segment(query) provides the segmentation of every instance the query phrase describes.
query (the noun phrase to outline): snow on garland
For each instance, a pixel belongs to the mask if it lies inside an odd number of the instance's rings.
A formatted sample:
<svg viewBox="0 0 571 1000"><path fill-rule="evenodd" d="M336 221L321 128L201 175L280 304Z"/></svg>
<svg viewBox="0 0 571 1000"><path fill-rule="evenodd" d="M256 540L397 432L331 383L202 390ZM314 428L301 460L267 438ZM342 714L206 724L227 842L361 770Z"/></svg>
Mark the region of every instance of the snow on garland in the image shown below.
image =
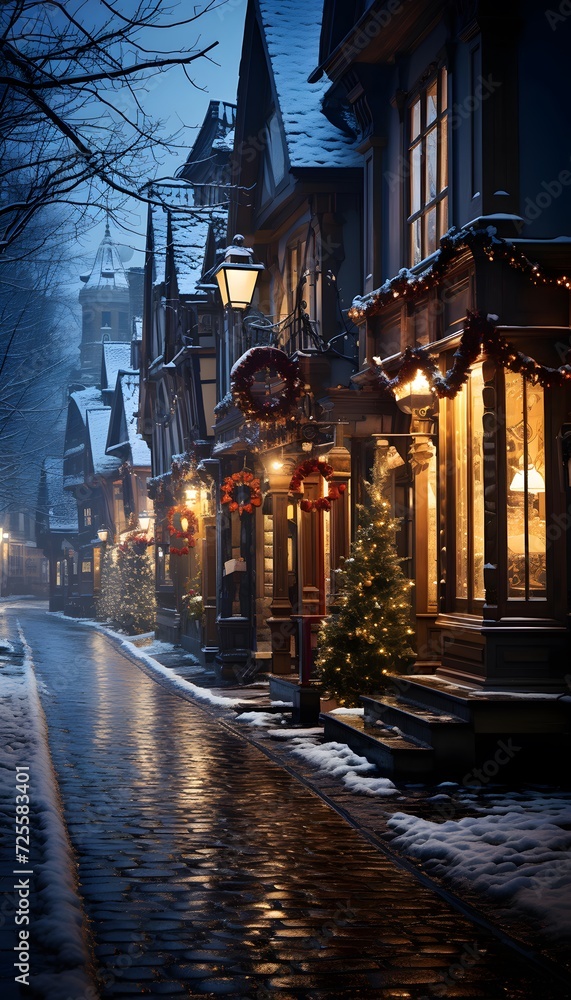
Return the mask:
<svg viewBox="0 0 571 1000"><path fill-rule="evenodd" d="M199 522L193 510L184 504L181 504L170 507L167 513L167 527L171 538L175 538L183 541L184 545L180 547L170 546L170 553L174 555L185 555L189 554L190 549L195 547L196 543L195 536L199 529ZM180 527L176 527L174 521L175 516L178 516Z"/></svg>
<svg viewBox="0 0 571 1000"><path fill-rule="evenodd" d="M289 493L298 494L302 493L303 480L308 476L316 472L320 473L329 484L335 471L333 467L323 459L314 458L307 460L300 464L294 472L289 485ZM346 484L335 485L330 483L327 496L314 499L300 499L300 509L305 512L330 511L332 501L339 499L340 495L346 491Z"/></svg>
<svg viewBox="0 0 571 1000"><path fill-rule="evenodd" d="M498 334L495 326L496 316L491 315L487 317L468 311L460 344L454 355L454 363L445 375L441 374L426 348L405 348L401 365L395 377L389 378L378 364L377 374L380 387L394 393L396 389L411 382L418 371L424 374L434 395L440 398L454 398L469 377L471 365L476 361L482 351L499 365L521 375L533 384L539 384L545 388L560 387L571 380L571 365L565 365L555 369L545 366L517 350L515 346Z"/></svg>
<svg viewBox="0 0 571 1000"><path fill-rule="evenodd" d="M355 324L378 314L389 304L399 298L413 299L440 284L453 260L465 249L481 249L490 261L503 260L511 267L521 272L534 284L555 285L571 289L571 277L547 273L538 264L533 262L513 243L498 236L494 226L481 229L473 227L458 230L454 226L441 238L439 249L434 255L428 268L417 274L406 268L401 269L397 275L387 281L378 289L366 295L356 297L348 314Z"/></svg>
<svg viewBox="0 0 571 1000"><path fill-rule="evenodd" d="M231 372L231 391L236 404L247 418L263 421L274 421L288 416L297 400L301 396L303 385L298 362L289 357L281 350L271 347L255 347L246 352L234 365ZM273 369L285 384L279 393L257 399L253 396L252 391L256 375L266 370L268 374Z"/></svg>
<svg viewBox="0 0 571 1000"><path fill-rule="evenodd" d="M244 513L252 514L255 507L260 507L262 503L262 498L259 478L254 477L252 473L247 470L243 470L224 478L221 489L221 504L227 505L230 512L238 511L241 518ZM249 500L244 500L239 493L244 486L249 490Z"/></svg>

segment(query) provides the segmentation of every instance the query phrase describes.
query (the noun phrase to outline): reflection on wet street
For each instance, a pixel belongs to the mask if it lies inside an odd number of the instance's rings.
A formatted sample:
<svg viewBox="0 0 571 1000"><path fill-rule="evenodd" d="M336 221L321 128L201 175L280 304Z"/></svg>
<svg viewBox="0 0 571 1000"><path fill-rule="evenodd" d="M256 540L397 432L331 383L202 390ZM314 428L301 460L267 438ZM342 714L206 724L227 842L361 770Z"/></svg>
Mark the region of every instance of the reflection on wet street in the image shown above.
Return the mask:
<svg viewBox="0 0 571 1000"><path fill-rule="evenodd" d="M102 634L36 610L18 612L33 653L37 675L47 688L42 699L49 724L51 748L71 839L79 858L81 890L92 927L101 996L217 996L300 998L342 997L421 998L440 996L488 1000L561 997L564 993L528 971L526 965L380 854L322 802L258 751L204 713L147 677Z"/></svg>

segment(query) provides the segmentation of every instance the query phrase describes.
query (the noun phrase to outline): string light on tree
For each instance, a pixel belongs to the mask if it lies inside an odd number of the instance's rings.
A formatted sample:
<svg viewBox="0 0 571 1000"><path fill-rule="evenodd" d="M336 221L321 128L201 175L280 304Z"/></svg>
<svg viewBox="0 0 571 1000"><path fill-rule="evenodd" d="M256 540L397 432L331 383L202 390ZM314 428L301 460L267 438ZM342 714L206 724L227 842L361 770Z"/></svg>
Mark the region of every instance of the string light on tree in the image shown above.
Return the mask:
<svg viewBox="0 0 571 1000"><path fill-rule="evenodd" d="M414 660L415 655L410 646L411 639L410 596L411 581L405 578L394 545L394 536L399 523L391 517L390 504L385 495L386 469L376 462L372 484L366 484L370 504L359 508L359 523L351 557L345 560L341 573L341 594L338 612L326 618L319 633L317 667L326 690L342 704L359 706L359 695L373 694L385 688L387 672L405 672Z"/></svg>

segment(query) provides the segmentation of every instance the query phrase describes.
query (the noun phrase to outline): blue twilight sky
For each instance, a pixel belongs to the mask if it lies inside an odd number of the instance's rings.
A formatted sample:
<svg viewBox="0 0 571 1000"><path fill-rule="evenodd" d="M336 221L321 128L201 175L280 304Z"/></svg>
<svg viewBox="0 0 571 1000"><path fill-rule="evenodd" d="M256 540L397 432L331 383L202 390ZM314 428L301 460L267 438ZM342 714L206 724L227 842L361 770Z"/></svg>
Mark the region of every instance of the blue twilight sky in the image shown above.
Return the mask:
<svg viewBox="0 0 571 1000"><path fill-rule="evenodd" d="M165 131L170 134L181 130L179 141L183 146L171 156L167 156L159 169L150 165L151 175L170 177L184 161L201 125L210 99L235 103L246 6L246 0L227 0L221 6L203 15L192 25L186 25L177 30L181 47L197 44L204 47L217 40L219 44L212 51L207 59L200 59L188 67L189 76L196 82L196 88L190 84L181 68L175 67L152 78L144 96L144 107L151 116L165 121ZM146 208L134 202L131 212L129 229L122 233L112 223L112 233L117 241L124 243L123 257L128 265L143 265L142 252L146 222ZM86 233L82 242L86 263L90 263L104 234L105 223L103 219ZM182 0L174 15L187 17L191 6L191 0Z"/></svg>

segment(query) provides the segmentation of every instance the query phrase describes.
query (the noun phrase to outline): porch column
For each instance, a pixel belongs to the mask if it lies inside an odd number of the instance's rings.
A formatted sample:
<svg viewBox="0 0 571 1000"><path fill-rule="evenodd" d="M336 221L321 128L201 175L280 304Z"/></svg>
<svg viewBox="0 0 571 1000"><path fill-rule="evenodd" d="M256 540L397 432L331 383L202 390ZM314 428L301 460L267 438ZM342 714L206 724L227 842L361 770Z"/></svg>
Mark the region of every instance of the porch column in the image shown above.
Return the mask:
<svg viewBox="0 0 571 1000"><path fill-rule="evenodd" d="M267 620L271 634L272 670L273 674L291 674L291 638L295 627L291 619L292 607L289 595L288 566L288 521L287 517L288 493L291 471L269 472L270 491L272 498L273 532L273 588L271 606L271 617Z"/></svg>
<svg viewBox="0 0 571 1000"><path fill-rule="evenodd" d="M349 518L350 514L348 485L350 480L351 458L350 453L343 443L343 430L341 426L336 427L336 443L327 456L327 460L335 471L331 481L331 485L345 487L338 500L332 501L330 515L330 590L328 611L334 610L339 601L338 580L338 575L335 571L340 568L342 560L348 557L350 549L350 541Z"/></svg>

